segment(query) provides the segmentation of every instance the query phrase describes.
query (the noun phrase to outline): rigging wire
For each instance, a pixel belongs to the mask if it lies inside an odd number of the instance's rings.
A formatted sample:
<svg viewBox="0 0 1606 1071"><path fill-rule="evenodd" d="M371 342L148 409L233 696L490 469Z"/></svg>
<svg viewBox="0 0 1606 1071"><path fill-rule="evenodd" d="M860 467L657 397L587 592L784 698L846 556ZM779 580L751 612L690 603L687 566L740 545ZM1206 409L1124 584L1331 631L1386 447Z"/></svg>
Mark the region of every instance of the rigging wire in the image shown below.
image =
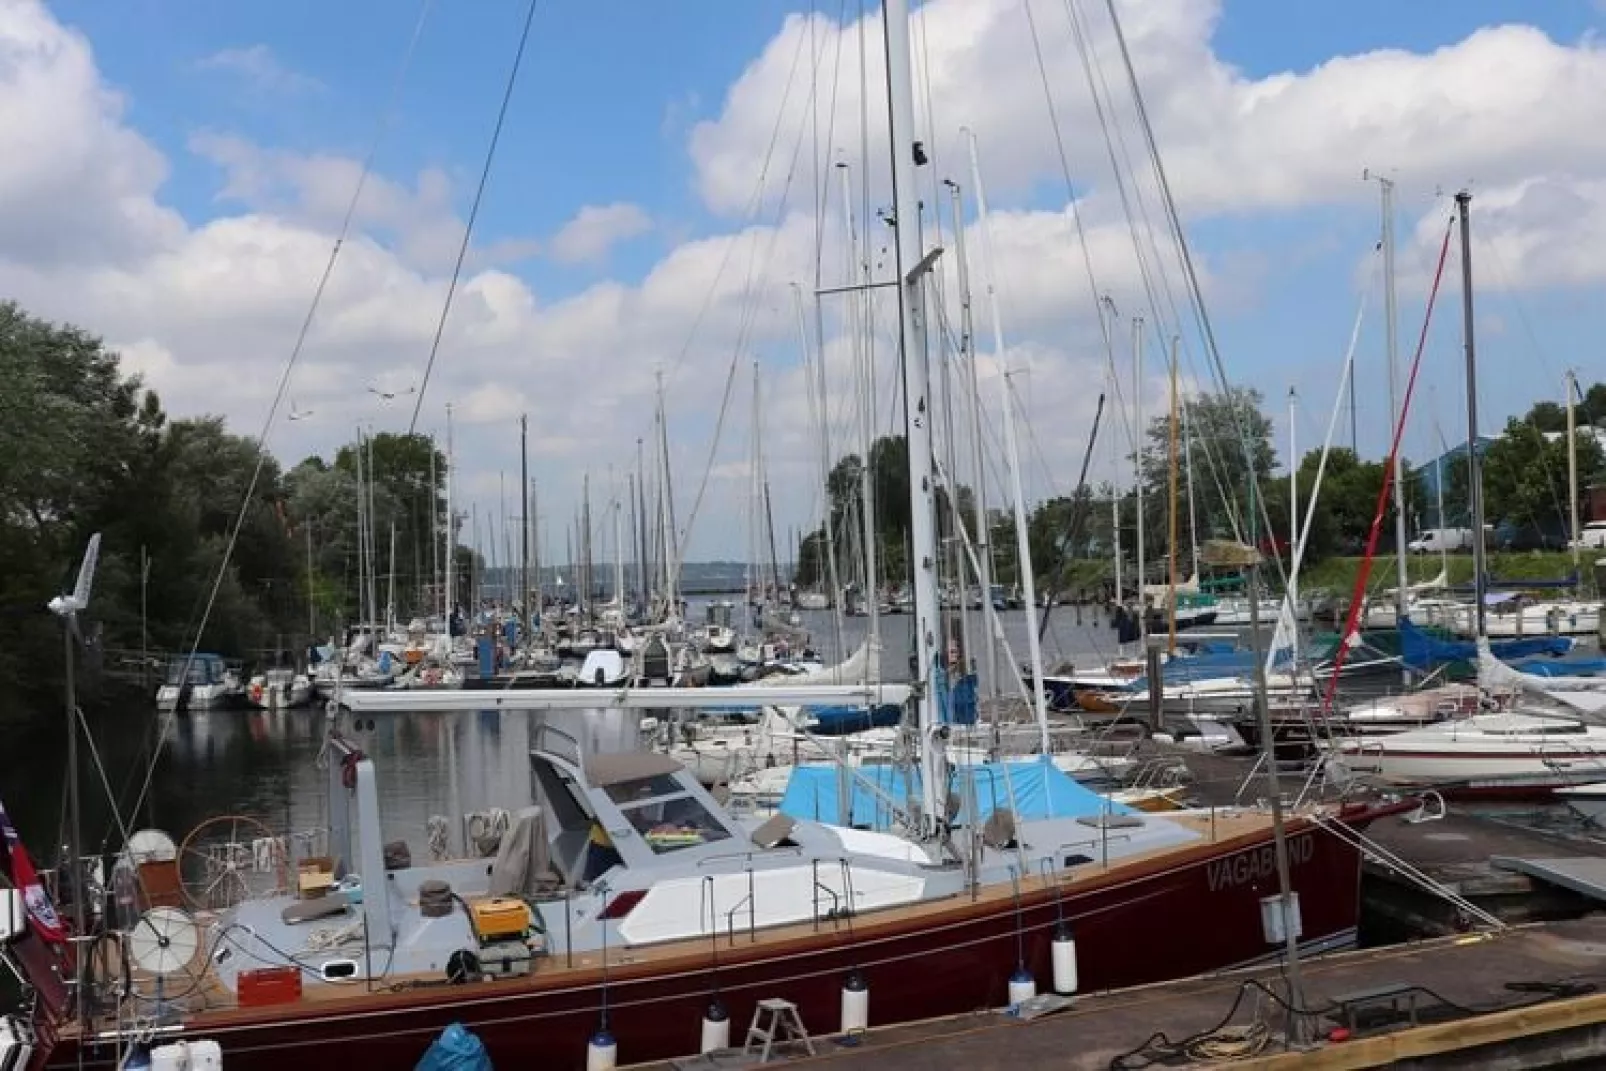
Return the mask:
<svg viewBox="0 0 1606 1071"><path fill-rule="evenodd" d="M794 142L769 238L759 267L757 254L758 242L756 233L750 252L747 278L744 284L745 299L733 348L725 393L710 444L707 458L690 513L678 534L678 547L686 548L703 503L718 453L737 368L755 325L762 292L762 284L766 280L782 228L804 139L809 130L807 122L800 122L798 134ZM771 144L772 149L778 140L806 37L800 34L785 92L779 106ZM811 69L818 66L818 56L812 56ZM678 577L682 561L673 566ZM766 159L765 172L767 176L768 163Z"/></svg>
<svg viewBox="0 0 1606 1071"><path fill-rule="evenodd" d="M1166 272L1141 182L1137 181L1137 174L1121 124L1112 121L1116 104L1096 48L1092 48L1075 0L1063 0L1073 42L1081 58L1097 118L1102 131L1143 284L1157 343L1164 350L1167 333L1163 318L1168 312L1175 336L1181 340L1184 358L1194 381L1200 379L1189 338L1181 329L1182 322L1169 276ZM1214 444L1207 438L1199 440L1206 468L1235 533L1240 527L1237 504L1227 492ZM1135 452L1140 451L1146 429L1132 430L1121 397L1121 381L1113 376L1117 409ZM1147 244L1147 256L1132 209L1135 202ZM1165 298L1164 313L1155 293L1154 276L1158 276L1160 293ZM1132 176L1130 199L1122 170ZM1179 401L1185 408L1189 403L1185 397Z"/></svg>
<svg viewBox="0 0 1606 1071"><path fill-rule="evenodd" d="M1232 398L1231 389L1185 231L1182 226L1175 199L1138 80L1135 67L1114 0L1104 0L1130 87L1138 121L1161 194L1162 207L1181 261L1188 294L1197 324L1204 341L1208 366L1224 396ZM1254 454L1240 408L1232 404L1229 409L1244 455L1247 489L1263 515L1266 511L1264 497L1260 492Z"/></svg>
<svg viewBox="0 0 1606 1071"><path fill-rule="evenodd" d="M1024 7L1032 40L1034 55L1044 94L1060 166L1067 190L1067 207L1076 231L1093 307L1098 316L1100 331L1107 357L1113 366L1115 358L1113 340L1100 306L1100 290L1090 251L1056 105L1053 96L1031 0L1025 0Z"/></svg>
<svg viewBox="0 0 1606 1071"><path fill-rule="evenodd" d="M1322 700L1321 711L1323 719L1329 715L1349 647L1348 638L1356 632L1364 600L1365 587L1387 505L1397 455L1415 388L1449 249L1456 218L1450 218L1441 247L1423 324L1406 384L1397 422L1392 431L1391 445L1368 537L1365 554L1358 573L1344 630L1334 653L1332 671Z"/></svg>
<svg viewBox="0 0 1606 1071"><path fill-rule="evenodd" d="M357 209L384 137L394 118L433 0L422 0L403 58L378 121L337 234L288 357L257 441L257 458L231 529L179 680L187 680L225 578L268 456L266 446L270 431L285 397L336 265L352 227ZM169 736L167 729L176 717L176 709L166 715L151 754L140 790L129 813L138 815L150 790L159 758Z"/></svg>
<svg viewBox="0 0 1606 1071"><path fill-rule="evenodd" d="M508 74L490 140L486 151L473 200L463 231L442 309L436 327L423 374L417 392L408 430L409 436L415 432L458 285L497 149L523 60L538 0L529 0L511 68Z"/></svg>

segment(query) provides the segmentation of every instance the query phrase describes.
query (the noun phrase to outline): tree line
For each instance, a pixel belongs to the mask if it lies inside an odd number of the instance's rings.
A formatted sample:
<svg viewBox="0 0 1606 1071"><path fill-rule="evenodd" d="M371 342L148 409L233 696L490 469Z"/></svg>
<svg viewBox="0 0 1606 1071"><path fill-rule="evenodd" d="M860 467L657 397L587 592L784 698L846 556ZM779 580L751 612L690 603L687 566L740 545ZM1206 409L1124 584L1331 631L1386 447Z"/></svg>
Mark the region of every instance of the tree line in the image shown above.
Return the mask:
<svg viewBox="0 0 1606 1071"><path fill-rule="evenodd" d="M1140 495L1149 583L1164 582L1170 541L1172 455L1177 459L1177 551L1182 578L1192 574L1196 540L1231 539L1254 543L1269 552L1287 554L1294 493L1303 527L1321 463L1320 448L1301 455L1291 485L1286 470L1280 472L1271 419L1258 389L1242 387L1190 398L1173 431L1170 414L1155 416L1143 430L1141 454L1132 457L1130 428L1107 419L1095 449L1105 455L1114 436L1126 479L1049 497L1028 512L1029 545L1039 587L1069 592L1083 582L1077 562L1113 560L1118 510L1122 555L1130 569L1135 566ZM1501 435L1479 442L1486 519L1507 543L1558 546L1569 534L1568 456L1565 407L1545 400L1508 422ZM1310 517L1305 562L1363 553L1385 475L1386 460L1361 458L1353 448L1333 447L1322 475L1319 506ZM1415 464L1402 457L1402 489L1408 532L1469 525L1466 445L1447 444L1443 453ZM908 494L904 438L890 435L875 442L871 453L881 585L899 586L907 580ZM861 460L851 453L837 462L826 481L841 579L857 584L862 570L857 516ZM1575 410L1577 479L1580 494L1606 479L1606 382L1581 391ZM988 519L996 582L1008 586L1019 584L1013 514L991 489ZM795 580L802 587L824 586L826 533L824 525L802 537ZM1394 538L1392 495L1379 541L1379 553L1393 553ZM968 534L974 539L969 486L957 489ZM1075 475L1069 459L1056 477ZM1251 466L1259 498L1250 495Z"/></svg>
<svg viewBox="0 0 1606 1071"><path fill-rule="evenodd" d="M347 444L330 460L312 456L286 471L250 437L234 434L219 417L172 419L137 375L124 374L116 354L88 332L35 319L12 303L0 303L0 570L0 692L53 694L59 687L62 658L59 626L44 607L52 596L70 587L89 534L102 532L102 548L86 630L86 664L112 671L142 651L186 651L198 639L200 649L260 663L329 635L359 615L357 508L358 443ZM427 436L379 433L362 446L363 475L374 474L371 492L382 611L394 561L396 614L403 619L434 607L435 534L445 531L445 504L438 485L446 463ZM466 580L471 552L459 547L456 565ZM239 531L226 568L219 571L236 524Z"/></svg>

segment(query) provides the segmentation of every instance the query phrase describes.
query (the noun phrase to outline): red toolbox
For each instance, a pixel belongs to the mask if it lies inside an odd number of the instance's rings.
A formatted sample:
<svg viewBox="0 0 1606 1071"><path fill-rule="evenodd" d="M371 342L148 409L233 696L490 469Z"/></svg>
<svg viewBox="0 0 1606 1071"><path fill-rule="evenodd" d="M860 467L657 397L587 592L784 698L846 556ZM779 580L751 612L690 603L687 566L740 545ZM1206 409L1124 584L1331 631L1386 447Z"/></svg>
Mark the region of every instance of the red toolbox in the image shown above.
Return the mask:
<svg viewBox="0 0 1606 1071"><path fill-rule="evenodd" d="M297 1002L302 997L302 973L300 968L292 966L280 966L241 971L238 978L237 1002L240 1007L258 1007Z"/></svg>

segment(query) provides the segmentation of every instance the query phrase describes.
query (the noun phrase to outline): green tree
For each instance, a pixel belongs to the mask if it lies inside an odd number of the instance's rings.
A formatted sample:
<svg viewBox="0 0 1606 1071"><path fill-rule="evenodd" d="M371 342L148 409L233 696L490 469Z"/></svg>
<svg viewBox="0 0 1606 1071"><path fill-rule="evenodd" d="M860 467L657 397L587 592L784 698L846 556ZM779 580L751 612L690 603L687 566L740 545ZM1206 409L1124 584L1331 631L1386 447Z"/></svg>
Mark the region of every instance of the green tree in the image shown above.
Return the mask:
<svg viewBox="0 0 1606 1071"><path fill-rule="evenodd" d="M1564 435L1549 435L1525 421L1512 417L1502 435L1491 442L1481 460L1486 522L1537 526L1558 532L1564 530L1568 520L1568 446ZM1576 445L1579 487L1597 481L1606 467L1599 444L1592 434L1579 434ZM1466 467L1458 465L1455 471L1464 493Z"/></svg>
<svg viewBox="0 0 1606 1071"><path fill-rule="evenodd" d="M1249 471L1244 444L1246 440L1256 476L1264 486L1277 463L1270 420L1262 411L1262 395L1255 388L1235 387L1224 393L1204 393L1188 401L1179 426L1178 465L1191 461L1194 495L1200 539L1237 537L1246 539L1261 527L1258 520L1251 526L1247 515ZM1148 557L1152 560L1163 550L1168 508L1171 427L1169 413L1153 418L1147 428L1141 464L1145 489L1144 516ZM1186 523L1179 526L1179 554L1191 557ZM1186 494L1186 476L1179 479L1179 496Z"/></svg>
<svg viewBox="0 0 1606 1071"><path fill-rule="evenodd" d="M1329 452L1316 510L1311 516L1305 560L1312 563L1331 554L1361 554L1367 539L1386 472L1385 460L1362 460L1352 449L1336 447ZM1300 494L1299 521L1302 526L1309 511L1310 496L1316 492L1316 475L1321 462L1321 450L1312 450L1302 458L1298 472ZM1289 533L1286 506L1272 515L1279 538L1286 539ZM1385 514L1385 530L1380 536L1380 549L1392 542L1393 526ZM1277 481L1284 486L1280 502L1286 503L1286 481Z"/></svg>
<svg viewBox="0 0 1606 1071"><path fill-rule="evenodd" d="M1522 419L1523 422L1543 432L1564 432L1566 427L1566 411L1563 405L1550 401L1541 401L1534 404Z"/></svg>
<svg viewBox="0 0 1606 1071"><path fill-rule="evenodd" d="M13 304L0 304L0 476L0 640L0 686L56 691L61 663L59 633L43 604L69 583L90 532L103 534L93 602L85 622L92 657L110 650L137 650L145 635L152 649L176 650L196 641L227 656L249 657L281 635L295 635L306 605L289 536L277 463L260 455L256 442L230 434L217 418L169 422L156 395L119 369L117 356L85 332L31 318ZM237 520L240 528L226 569L218 576ZM85 675L86 698L96 683L92 672Z"/></svg>

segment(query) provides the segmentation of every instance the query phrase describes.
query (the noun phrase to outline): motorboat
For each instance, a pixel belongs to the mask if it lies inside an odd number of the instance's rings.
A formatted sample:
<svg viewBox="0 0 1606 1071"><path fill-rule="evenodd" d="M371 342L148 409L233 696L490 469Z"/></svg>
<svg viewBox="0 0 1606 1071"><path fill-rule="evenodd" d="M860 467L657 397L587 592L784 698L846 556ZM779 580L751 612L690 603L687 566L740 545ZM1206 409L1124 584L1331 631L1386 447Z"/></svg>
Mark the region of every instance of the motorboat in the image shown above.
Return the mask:
<svg viewBox="0 0 1606 1071"><path fill-rule="evenodd" d="M247 700L252 706L260 709L277 710L303 706L310 702L313 692L311 681L306 675L284 666L269 669L252 677L245 691Z"/></svg>
<svg viewBox="0 0 1606 1071"><path fill-rule="evenodd" d="M220 655L209 653L196 653L189 656L176 657L169 662L163 684L158 687L156 698L158 709L165 711L218 709L235 705L245 699L245 689L236 670L227 664Z"/></svg>

